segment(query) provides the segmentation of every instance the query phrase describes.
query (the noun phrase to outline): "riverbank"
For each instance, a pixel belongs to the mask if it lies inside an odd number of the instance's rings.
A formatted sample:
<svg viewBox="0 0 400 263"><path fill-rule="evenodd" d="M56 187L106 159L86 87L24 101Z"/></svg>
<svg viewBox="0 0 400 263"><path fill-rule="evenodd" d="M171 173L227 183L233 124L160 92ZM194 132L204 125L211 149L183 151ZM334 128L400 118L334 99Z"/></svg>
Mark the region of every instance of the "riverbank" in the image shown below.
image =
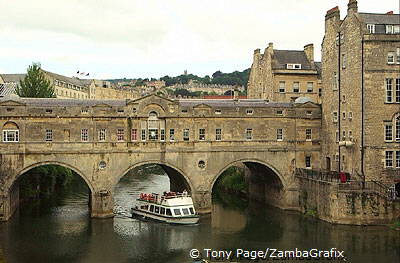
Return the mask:
<svg viewBox="0 0 400 263"><path fill-rule="evenodd" d="M221 179L219 180L218 181L216 186L215 186L217 194L221 192L225 193L230 194L243 198L247 199L248 197L248 186L245 180L245 178L244 169L240 167L230 167L221 175Z"/></svg>

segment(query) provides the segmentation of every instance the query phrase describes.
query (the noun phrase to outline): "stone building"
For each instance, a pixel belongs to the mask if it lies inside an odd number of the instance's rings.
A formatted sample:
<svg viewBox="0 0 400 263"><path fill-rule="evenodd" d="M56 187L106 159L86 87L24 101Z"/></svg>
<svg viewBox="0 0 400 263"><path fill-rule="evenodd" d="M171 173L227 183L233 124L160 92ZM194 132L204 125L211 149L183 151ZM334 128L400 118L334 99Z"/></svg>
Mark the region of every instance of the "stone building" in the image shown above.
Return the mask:
<svg viewBox="0 0 400 263"><path fill-rule="evenodd" d="M361 175L365 175L367 180L377 180L389 183L400 182L400 15L392 12L386 14L358 13L357 1L349 0L346 17L341 21L339 7L327 11L325 18L325 33L322 45L322 74L323 90L322 103L323 113L322 124L323 136L321 160L323 168L330 170L339 170Z"/></svg>
<svg viewBox="0 0 400 263"><path fill-rule="evenodd" d="M306 45L303 50L299 51L295 50L277 50L273 48L273 43L269 43L269 46L265 49L264 54L260 54L260 49L254 50L253 63L251 69L248 85L248 97L251 98L265 99L271 101L288 102L293 101L299 97L308 97L313 101L319 103L321 94L321 62L314 62L314 49L313 44Z"/></svg>

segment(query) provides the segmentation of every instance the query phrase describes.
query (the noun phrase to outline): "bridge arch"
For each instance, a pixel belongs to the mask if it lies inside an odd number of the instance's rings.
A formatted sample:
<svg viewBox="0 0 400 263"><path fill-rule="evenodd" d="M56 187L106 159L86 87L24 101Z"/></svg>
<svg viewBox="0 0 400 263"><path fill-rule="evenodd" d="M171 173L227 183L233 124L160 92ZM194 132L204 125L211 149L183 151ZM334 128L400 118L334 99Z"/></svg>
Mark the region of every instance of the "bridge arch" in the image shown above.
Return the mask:
<svg viewBox="0 0 400 263"><path fill-rule="evenodd" d="M209 189L211 189L212 190L216 182L220 177L224 171L225 171L230 167L234 166L235 164L242 163L244 164L249 163L254 163L262 165L274 172L277 177L279 178L281 183L282 183L283 187L286 187L286 183L287 184L285 179L279 171L272 165L271 164L261 160L252 158L253 159L249 159L245 158L243 159L238 159L234 161L232 161L227 164L222 168L219 171L216 175L211 182Z"/></svg>
<svg viewBox="0 0 400 263"><path fill-rule="evenodd" d="M95 192L94 188L91 182L90 181L81 170L69 164L64 162L54 161L40 161L42 162L37 162L27 166L17 172L15 176L10 183L7 189L9 191L23 174L34 168L47 165L57 165L70 169L80 176L85 182L92 194L93 193Z"/></svg>
<svg viewBox="0 0 400 263"><path fill-rule="evenodd" d="M194 186L190 179L183 170L176 166L168 162L163 161L154 159L155 160L149 160L138 162L129 166L128 168L124 169L122 173L117 176L114 183L114 188L127 173L135 168L145 165L152 164L156 164L161 166L168 176L170 180L172 191L176 191L178 189L174 189L173 185L176 184L176 187L179 188L186 187L187 192L194 192L195 190ZM177 182L173 180L179 180ZM185 189L181 189L181 191Z"/></svg>

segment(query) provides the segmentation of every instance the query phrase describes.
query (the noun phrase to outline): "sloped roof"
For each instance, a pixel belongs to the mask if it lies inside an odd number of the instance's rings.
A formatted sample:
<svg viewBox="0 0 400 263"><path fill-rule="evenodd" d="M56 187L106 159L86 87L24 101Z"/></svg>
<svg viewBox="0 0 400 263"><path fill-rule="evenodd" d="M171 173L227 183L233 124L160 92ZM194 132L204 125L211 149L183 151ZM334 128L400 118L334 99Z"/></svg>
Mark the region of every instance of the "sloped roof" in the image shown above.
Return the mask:
<svg viewBox="0 0 400 263"><path fill-rule="evenodd" d="M321 75L322 71L322 63L320 62L314 62L315 67L316 71L317 69L318 75Z"/></svg>
<svg viewBox="0 0 400 263"><path fill-rule="evenodd" d="M56 107L79 106L92 106L106 104L104 105L117 106L125 106L127 101L123 100L89 100L71 99L67 99L45 98L20 98L20 101L30 106L52 106Z"/></svg>
<svg viewBox="0 0 400 263"><path fill-rule="evenodd" d="M209 100L201 99L182 99L178 100L179 104L184 107L193 107L202 104L208 105L212 107L290 107L294 104L290 103L285 103L267 102L264 100L258 99L232 100L227 100L221 99L223 100L213 99Z"/></svg>
<svg viewBox="0 0 400 263"><path fill-rule="evenodd" d="M5 97L12 94L15 94L15 90L17 86L17 84L15 83L8 83L4 84L0 84L0 97Z"/></svg>
<svg viewBox="0 0 400 263"><path fill-rule="evenodd" d="M362 18L365 23L370 24L400 24L400 14L382 14L364 13L359 13L360 17Z"/></svg>
<svg viewBox="0 0 400 263"><path fill-rule="evenodd" d="M274 50L273 64L273 68L276 69L286 69L286 64L301 64L302 69L313 69L312 66L308 60L306 55L304 51L292 50Z"/></svg>
<svg viewBox="0 0 400 263"><path fill-rule="evenodd" d="M19 81L24 79L26 74L0 74L1 77L5 83L19 83Z"/></svg>
<svg viewBox="0 0 400 263"><path fill-rule="evenodd" d="M87 79L81 79L73 77L69 77L47 71L46 71L42 69L43 72L53 78L57 80L72 84L79 86L87 86L90 84L91 80Z"/></svg>

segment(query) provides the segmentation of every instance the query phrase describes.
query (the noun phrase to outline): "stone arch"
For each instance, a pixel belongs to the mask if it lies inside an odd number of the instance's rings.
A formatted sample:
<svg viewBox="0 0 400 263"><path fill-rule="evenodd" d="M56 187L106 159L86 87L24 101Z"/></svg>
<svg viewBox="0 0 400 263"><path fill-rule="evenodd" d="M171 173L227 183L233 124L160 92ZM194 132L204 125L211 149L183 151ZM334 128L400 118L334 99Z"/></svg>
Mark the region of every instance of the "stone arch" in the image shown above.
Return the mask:
<svg viewBox="0 0 400 263"><path fill-rule="evenodd" d="M18 129L19 131L19 126L13 121L7 121L3 126L3 130L6 129Z"/></svg>
<svg viewBox="0 0 400 263"><path fill-rule="evenodd" d="M128 168L123 170L122 174L119 174L115 179L115 180L113 185L114 189L119 182L128 172L137 167L148 164L157 164L163 166L165 166L171 168L180 174L185 181L185 183L189 186L190 190L189 188L188 190L193 193L195 190L193 184L190 179L183 171L183 170L172 164L164 161L158 160L145 160L147 161L142 161L129 166Z"/></svg>
<svg viewBox="0 0 400 263"><path fill-rule="evenodd" d="M243 158L245 159L238 159L234 161L232 161L227 164L221 169L220 169L216 175L212 180L209 189L212 191L213 188L215 183L225 170L237 163L255 163L260 164L268 168L273 171L280 180L284 188L286 187L287 183L285 179L279 171L272 165L264 161L257 159L249 159Z"/></svg>
<svg viewBox="0 0 400 263"><path fill-rule="evenodd" d="M17 172L15 176L6 189L9 191L21 176L25 173L34 168L46 165L58 165L72 170L80 176L85 182L90 190L92 194L95 193L95 189L90 181L84 174L81 170L69 164L63 162L51 161L41 161L43 162L38 162L25 167Z"/></svg>

